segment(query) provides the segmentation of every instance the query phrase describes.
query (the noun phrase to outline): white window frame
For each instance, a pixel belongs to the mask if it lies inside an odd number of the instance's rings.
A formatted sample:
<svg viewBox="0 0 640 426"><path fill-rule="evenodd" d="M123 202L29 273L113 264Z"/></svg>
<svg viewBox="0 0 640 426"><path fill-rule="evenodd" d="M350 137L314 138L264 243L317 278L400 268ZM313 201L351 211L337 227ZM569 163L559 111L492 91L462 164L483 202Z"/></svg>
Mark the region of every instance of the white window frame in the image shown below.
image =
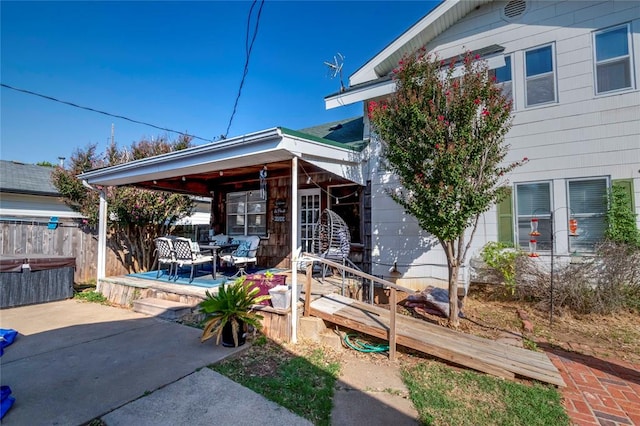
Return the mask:
<svg viewBox="0 0 640 426"><path fill-rule="evenodd" d="M605 206L605 211L601 213L577 213L572 209L571 202L570 182L580 182L600 180L605 180L605 197L611 185L609 177L605 176L597 176L595 177L573 178L566 180L566 202L568 213L568 219L576 219L578 222L578 232L577 230L578 237L570 237L567 228L567 238L569 238L569 242L568 246L570 251L591 252L595 251L595 241L594 243L594 247L585 250L582 246L578 249L572 246L572 242L577 238L580 238L580 235L584 235L586 231L584 227L584 221L582 221L582 229L581 226L581 219L599 217L604 221L606 220L606 203Z"/></svg>
<svg viewBox="0 0 640 426"><path fill-rule="evenodd" d="M548 43L524 50L523 55L523 70L524 92L525 108L534 108L552 104L558 102L557 67L555 45L555 43ZM552 100L529 105L528 101L527 90L530 79L531 80L537 79L553 75L553 90L554 96ZM536 75L531 77L527 77L527 53L532 51L542 49L542 48L550 47L551 51L552 71L545 73Z"/></svg>
<svg viewBox="0 0 640 426"><path fill-rule="evenodd" d="M263 237L267 236L267 200L262 200L258 201L254 200L249 200L249 196L259 191L238 191L227 193L225 198L226 204L226 212L225 216L226 222L226 233L230 236L238 236L257 235ZM243 224L237 226L243 226L244 228L241 234L231 229L231 225L230 216L243 216ZM264 228L263 232L249 232L250 228L250 216L259 217L261 222L260 228ZM230 197L242 196L244 194L244 201L238 203L237 207L240 208L244 211L240 212L236 209L235 213L232 209L232 203L229 201ZM259 206L258 211L248 206Z"/></svg>
<svg viewBox="0 0 640 426"><path fill-rule="evenodd" d="M551 247L552 241L550 233L543 230L540 236L532 237L526 232L526 238L521 239L520 230L520 219L530 219L534 218L551 221L554 208L553 180L543 180L541 181L519 182L514 184L514 196L515 238L517 245L524 250L528 250L528 243L523 246L520 241L526 240L527 242L531 239L536 239L538 242L537 252L547 252L551 251ZM531 212L520 212L518 200L519 194L518 187L521 186L533 185L534 184L547 184L549 188L549 210L541 210L537 209Z"/></svg>
<svg viewBox="0 0 640 426"><path fill-rule="evenodd" d="M624 24L612 26L595 31L592 34L592 44L594 83L594 91L595 95L606 95L635 89L635 79L634 66L633 49L631 25L628 23L624 23ZM599 92L598 89L598 66L607 64L619 61L624 58L630 59L628 63L630 79L629 86L617 89ZM628 48L627 55L608 59L598 62L597 57L597 50L596 37L600 34L616 30L625 26L627 30L627 46Z"/></svg>
<svg viewBox="0 0 640 426"><path fill-rule="evenodd" d="M509 53L503 55L503 65L499 67L495 68L491 68L488 70L489 72L494 71L498 68L505 66L507 62L507 58L509 58L509 63L511 70L511 81L510 79L511 86L511 90L510 99L512 103L512 110L516 109L515 89L514 78L514 59L513 54ZM504 93L504 88L505 82L496 82L495 84L501 88L503 95Z"/></svg>

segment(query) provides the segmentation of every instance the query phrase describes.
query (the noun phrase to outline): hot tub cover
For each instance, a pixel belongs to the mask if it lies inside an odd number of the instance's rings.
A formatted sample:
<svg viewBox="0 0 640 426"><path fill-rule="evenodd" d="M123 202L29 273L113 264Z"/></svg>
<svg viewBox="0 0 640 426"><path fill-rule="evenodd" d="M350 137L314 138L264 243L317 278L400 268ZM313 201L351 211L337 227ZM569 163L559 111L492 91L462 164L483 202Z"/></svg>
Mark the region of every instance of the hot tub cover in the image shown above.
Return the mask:
<svg viewBox="0 0 640 426"><path fill-rule="evenodd" d="M21 272L23 264L28 264L32 272L33 271L37 271L67 267L73 267L75 270L75 263L76 261L74 257L54 256L43 254L9 255L3 254L0 257L0 272Z"/></svg>

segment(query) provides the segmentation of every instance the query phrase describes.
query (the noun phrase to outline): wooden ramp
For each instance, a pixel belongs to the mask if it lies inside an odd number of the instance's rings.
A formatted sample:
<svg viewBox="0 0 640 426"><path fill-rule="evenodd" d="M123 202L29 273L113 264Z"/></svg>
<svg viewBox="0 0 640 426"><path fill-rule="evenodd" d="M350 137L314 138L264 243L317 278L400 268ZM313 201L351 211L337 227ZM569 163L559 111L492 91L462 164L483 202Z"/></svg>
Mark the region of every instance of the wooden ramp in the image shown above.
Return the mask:
<svg viewBox="0 0 640 426"><path fill-rule="evenodd" d="M560 374L545 353L536 352L463 333L403 315L396 315L396 343L456 364L501 377L513 379L517 376L529 378L559 386L566 386ZM388 340L390 317L388 310L335 294L329 294L310 303L310 314L328 321L369 335Z"/></svg>

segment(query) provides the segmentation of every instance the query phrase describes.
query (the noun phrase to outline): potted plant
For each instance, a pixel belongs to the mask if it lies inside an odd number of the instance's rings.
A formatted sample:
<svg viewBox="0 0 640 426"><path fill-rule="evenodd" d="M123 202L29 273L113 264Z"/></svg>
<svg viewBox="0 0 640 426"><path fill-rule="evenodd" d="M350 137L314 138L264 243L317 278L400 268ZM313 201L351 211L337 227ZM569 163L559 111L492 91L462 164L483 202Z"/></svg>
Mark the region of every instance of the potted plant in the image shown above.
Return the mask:
<svg viewBox="0 0 640 426"><path fill-rule="evenodd" d="M258 295L259 290L247 284L244 277L240 277L228 286L221 286L216 296L206 291L206 299L200 303L200 311L205 314L205 325L201 339L201 343L215 336L217 345L221 340L224 347L236 347L244 344L246 329L249 325L260 329L262 316L253 311L253 306L270 297Z"/></svg>

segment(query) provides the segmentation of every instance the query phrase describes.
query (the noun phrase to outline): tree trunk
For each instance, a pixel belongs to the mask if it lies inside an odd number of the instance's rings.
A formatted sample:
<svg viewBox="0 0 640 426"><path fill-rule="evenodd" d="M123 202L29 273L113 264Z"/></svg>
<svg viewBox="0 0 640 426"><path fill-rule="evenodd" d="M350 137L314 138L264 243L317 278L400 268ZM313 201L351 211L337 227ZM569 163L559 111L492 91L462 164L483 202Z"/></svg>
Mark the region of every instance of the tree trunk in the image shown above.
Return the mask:
<svg viewBox="0 0 640 426"><path fill-rule="evenodd" d="M458 328L459 324L458 292L458 283L459 265L455 262L450 262L449 267L449 325L454 328Z"/></svg>

